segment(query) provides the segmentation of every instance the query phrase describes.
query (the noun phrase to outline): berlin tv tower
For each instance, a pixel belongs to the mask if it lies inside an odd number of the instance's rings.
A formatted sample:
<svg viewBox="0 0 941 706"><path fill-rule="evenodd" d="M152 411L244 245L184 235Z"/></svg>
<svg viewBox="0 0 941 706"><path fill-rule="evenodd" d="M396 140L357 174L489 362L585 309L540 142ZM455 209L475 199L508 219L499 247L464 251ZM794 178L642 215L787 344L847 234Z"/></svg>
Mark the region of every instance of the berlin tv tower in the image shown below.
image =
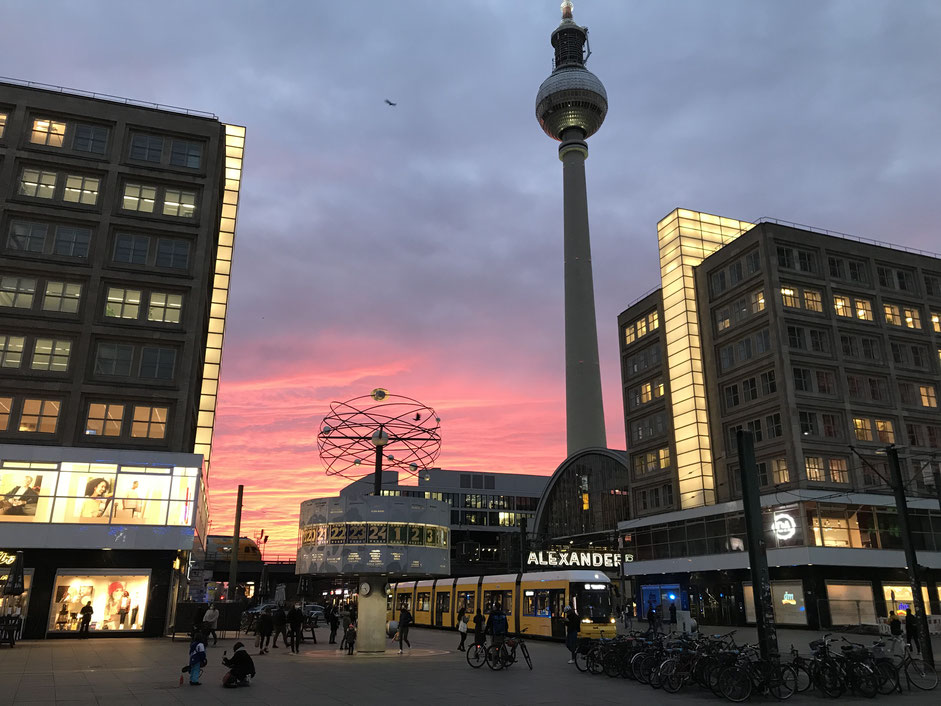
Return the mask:
<svg viewBox="0 0 941 706"><path fill-rule="evenodd" d="M589 447L607 448L604 420L590 247L585 170L584 162L588 155L586 139L599 130L607 111L607 96L602 82L584 66L591 50L586 48L588 29L573 22L571 0L562 3L562 20L550 37L555 52L553 72L540 86L536 99L536 117L546 134L560 142L559 157L563 164L566 410L568 456Z"/></svg>

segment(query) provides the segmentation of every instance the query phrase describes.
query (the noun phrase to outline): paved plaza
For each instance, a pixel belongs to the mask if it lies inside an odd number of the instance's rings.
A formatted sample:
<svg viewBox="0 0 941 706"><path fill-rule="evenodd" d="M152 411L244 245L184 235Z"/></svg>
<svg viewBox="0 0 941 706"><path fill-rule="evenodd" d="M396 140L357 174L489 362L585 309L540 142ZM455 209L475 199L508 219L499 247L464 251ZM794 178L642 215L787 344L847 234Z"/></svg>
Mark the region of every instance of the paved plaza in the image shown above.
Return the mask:
<svg viewBox="0 0 941 706"><path fill-rule="evenodd" d="M725 704L695 687L674 696L627 680L582 674L566 663L568 656L560 643L529 641L535 668L531 672L521 663L504 672L469 668L462 653L455 650L458 639L454 633L414 628L410 635L414 649L401 657L391 645L387 654L376 656L346 656L326 644L326 630L318 629L319 644L304 643L298 656L283 647L254 658L258 675L252 687L225 691L219 684L225 669L220 662L224 649L231 653L235 638L225 639L209 651L209 664L201 687L179 686L180 667L187 662L188 643L166 639L110 639L29 641L0 649L0 706L11 704L193 704L240 703L256 705L335 704L388 706L438 704L536 705L545 704L618 704L647 701L659 704ZM938 704L940 692L877 697L880 704ZM781 646L786 649L792 641L803 648L815 633L782 630ZM797 704L833 702L806 695L796 695L790 702ZM840 704L875 703L868 699L842 698ZM755 630L743 629L735 636L752 641Z"/></svg>

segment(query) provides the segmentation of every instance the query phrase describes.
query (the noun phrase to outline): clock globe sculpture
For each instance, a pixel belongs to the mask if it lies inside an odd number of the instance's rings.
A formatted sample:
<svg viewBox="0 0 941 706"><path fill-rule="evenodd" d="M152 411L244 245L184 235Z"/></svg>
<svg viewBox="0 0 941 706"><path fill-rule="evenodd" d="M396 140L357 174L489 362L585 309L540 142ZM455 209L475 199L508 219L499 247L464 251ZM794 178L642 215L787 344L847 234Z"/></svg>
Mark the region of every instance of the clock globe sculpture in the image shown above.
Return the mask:
<svg viewBox="0 0 941 706"><path fill-rule="evenodd" d="M584 66L590 54L587 28L574 23L572 0L566 0L562 5L562 20L550 37L554 52L553 71L540 86L536 98L536 118L547 135L560 142L559 157L563 165L564 255L566 395L567 450L569 456L586 448L606 446L589 234L585 161L588 155L587 139L601 127L607 112L607 95L602 82Z"/></svg>

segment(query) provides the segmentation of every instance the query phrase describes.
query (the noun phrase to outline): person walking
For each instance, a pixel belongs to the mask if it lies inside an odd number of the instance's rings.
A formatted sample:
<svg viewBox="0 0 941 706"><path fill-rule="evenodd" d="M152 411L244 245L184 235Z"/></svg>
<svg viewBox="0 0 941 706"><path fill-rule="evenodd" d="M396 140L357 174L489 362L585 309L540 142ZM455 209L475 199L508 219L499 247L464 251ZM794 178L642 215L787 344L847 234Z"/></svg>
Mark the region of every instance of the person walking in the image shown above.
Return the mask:
<svg viewBox="0 0 941 706"><path fill-rule="evenodd" d="M336 637L340 622L336 607L331 607L327 620L330 627L329 644L336 644Z"/></svg>
<svg viewBox="0 0 941 706"><path fill-rule="evenodd" d="M219 612L214 603L210 603L202 618L202 627L205 634L207 643L210 635L213 637L213 646L217 645L217 637L216 630L219 617Z"/></svg>
<svg viewBox="0 0 941 706"><path fill-rule="evenodd" d="M653 634L658 632L657 625L657 612L652 602L648 607L646 618L647 619L649 632Z"/></svg>
<svg viewBox="0 0 941 706"><path fill-rule="evenodd" d="M356 639L356 623L352 621L346 632L345 640L346 640L348 650L347 654L353 656Z"/></svg>
<svg viewBox="0 0 941 706"><path fill-rule="evenodd" d="M189 648L189 682L191 686L196 686L201 685L200 678L203 669L208 663L205 644L206 640L201 632L197 631L194 636Z"/></svg>
<svg viewBox="0 0 941 706"><path fill-rule="evenodd" d="M580 628L580 619L574 605L574 600L571 600L564 613L566 632L566 646L570 653L570 657L569 664L575 664L576 655L578 644L578 636Z"/></svg>
<svg viewBox="0 0 941 706"><path fill-rule="evenodd" d="M408 634L409 628L413 621L412 616L405 603L403 603L400 611L398 624L399 646L398 654L403 654L403 643L410 649L411 645L408 639Z"/></svg>
<svg viewBox="0 0 941 706"><path fill-rule="evenodd" d="M501 603L497 602L492 607L487 620L486 628L486 632L492 636L492 645L501 645L505 639L508 632L508 621L506 615L503 611Z"/></svg>
<svg viewBox="0 0 941 706"><path fill-rule="evenodd" d="M473 619L475 637L474 638L476 645L485 645L486 638L485 635L485 631L486 621L480 610L478 609Z"/></svg>
<svg viewBox="0 0 941 706"><path fill-rule="evenodd" d="M296 654L299 653L299 645L302 638L302 629L304 618L303 613L300 608L299 604L295 604L288 612L286 618L290 628L291 642L290 644L292 653Z"/></svg>
<svg viewBox="0 0 941 706"><path fill-rule="evenodd" d="M287 638L286 629L287 616L282 604L279 604L273 614L273 641L272 648L278 649L278 637L281 636L285 646L289 646Z"/></svg>
<svg viewBox="0 0 941 706"><path fill-rule="evenodd" d="M262 614L259 617L256 625L259 638L259 654L264 654L269 651L268 647L270 643L271 636L273 629L273 620L270 607L266 607Z"/></svg>
<svg viewBox="0 0 941 706"><path fill-rule="evenodd" d="M465 651L465 642L467 637L468 627L468 618L466 608L463 604L457 613L457 626L460 636L460 643L458 647L458 651Z"/></svg>
<svg viewBox="0 0 941 706"><path fill-rule="evenodd" d="M346 645L347 632L352 622L351 614L346 605L340 609L340 621L343 632L339 648L342 652Z"/></svg>
<svg viewBox="0 0 941 706"><path fill-rule="evenodd" d="M889 616L888 623L891 635L895 637L900 637L902 634L902 624L895 611L890 611Z"/></svg>
<svg viewBox="0 0 941 706"><path fill-rule="evenodd" d="M910 607L905 616L905 624L906 640L910 649L920 653L919 626L914 612L914 608Z"/></svg>
<svg viewBox="0 0 941 706"><path fill-rule="evenodd" d="M82 638L87 638L89 634L89 629L92 616L94 612L90 599L83 608L80 609L81 619L79 629L79 636Z"/></svg>

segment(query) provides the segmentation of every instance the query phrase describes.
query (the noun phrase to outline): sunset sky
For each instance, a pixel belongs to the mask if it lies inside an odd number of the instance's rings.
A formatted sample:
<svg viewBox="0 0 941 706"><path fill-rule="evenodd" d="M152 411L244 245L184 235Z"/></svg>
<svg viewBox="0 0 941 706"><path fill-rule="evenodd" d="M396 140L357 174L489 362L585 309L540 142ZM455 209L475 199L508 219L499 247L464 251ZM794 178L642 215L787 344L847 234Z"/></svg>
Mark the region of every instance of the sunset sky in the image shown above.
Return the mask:
<svg viewBox="0 0 941 706"><path fill-rule="evenodd" d="M236 484L246 484L243 534L269 533L268 555L294 552L299 502L334 492L345 483L325 476L317 455L316 432L329 403L383 387L434 406L442 420L443 468L549 474L564 458L561 171L555 144L541 132L533 114L536 90L551 70L550 34L560 20L557 0L254 2L245 1L81 2L9 2L4 9L4 68L6 76L205 110L247 127L246 155L210 488L213 534L231 529ZM941 170L941 44L941 4L934 0L793 0L789 2L674 0L575 0L575 20L590 27L590 69L606 84L610 106L605 125L589 142L588 189L608 444L624 449L616 316L659 281L655 223L677 205L746 220L771 217L940 252L937 209Z"/></svg>

